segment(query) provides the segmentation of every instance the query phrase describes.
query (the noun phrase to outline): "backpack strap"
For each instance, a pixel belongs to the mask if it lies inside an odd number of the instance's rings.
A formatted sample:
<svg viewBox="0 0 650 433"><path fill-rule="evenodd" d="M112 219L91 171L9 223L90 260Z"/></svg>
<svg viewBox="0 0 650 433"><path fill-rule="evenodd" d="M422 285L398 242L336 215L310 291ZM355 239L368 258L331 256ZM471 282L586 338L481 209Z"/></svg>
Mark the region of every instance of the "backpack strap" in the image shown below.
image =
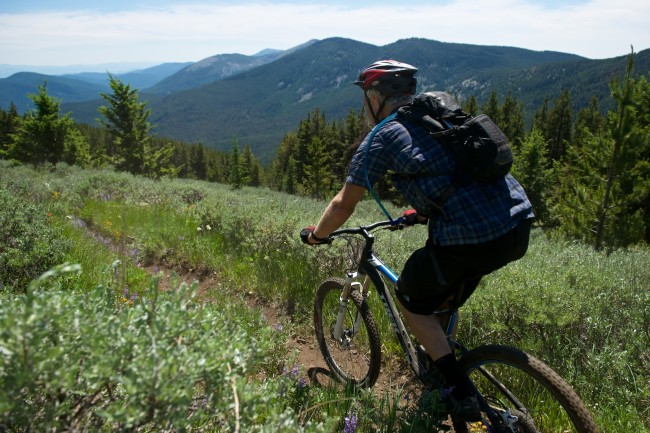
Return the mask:
<svg viewBox="0 0 650 433"><path fill-rule="evenodd" d="M393 113L385 118L374 127L367 141L366 145L364 161L364 175L367 188L370 193L375 200L382 211L393 225L396 221L392 219L390 214L383 205L381 201L369 181L368 172L368 156L370 147L375 136L378 131L382 127L387 123L397 117L397 113Z"/></svg>

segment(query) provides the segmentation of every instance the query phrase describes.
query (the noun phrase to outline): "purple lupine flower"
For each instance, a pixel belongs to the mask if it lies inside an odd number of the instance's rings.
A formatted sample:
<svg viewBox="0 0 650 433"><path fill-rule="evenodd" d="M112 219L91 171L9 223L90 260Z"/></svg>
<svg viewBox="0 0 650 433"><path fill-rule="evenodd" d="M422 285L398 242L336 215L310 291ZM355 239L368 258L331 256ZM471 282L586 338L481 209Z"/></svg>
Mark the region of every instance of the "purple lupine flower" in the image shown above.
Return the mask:
<svg viewBox="0 0 650 433"><path fill-rule="evenodd" d="M356 432L357 424L357 416L354 414L347 414L349 415L344 418L344 428L343 433L354 433Z"/></svg>

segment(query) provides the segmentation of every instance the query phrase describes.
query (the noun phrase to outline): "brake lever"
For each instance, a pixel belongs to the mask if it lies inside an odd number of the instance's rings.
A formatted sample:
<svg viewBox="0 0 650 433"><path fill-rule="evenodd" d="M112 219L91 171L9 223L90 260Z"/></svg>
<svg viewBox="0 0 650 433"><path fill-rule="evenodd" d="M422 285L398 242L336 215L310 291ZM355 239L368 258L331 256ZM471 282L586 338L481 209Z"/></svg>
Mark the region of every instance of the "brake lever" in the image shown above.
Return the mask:
<svg viewBox="0 0 650 433"><path fill-rule="evenodd" d="M386 228L390 231L394 231L401 230L407 226L404 222L404 217L400 217L395 220L394 219L394 224L391 225Z"/></svg>

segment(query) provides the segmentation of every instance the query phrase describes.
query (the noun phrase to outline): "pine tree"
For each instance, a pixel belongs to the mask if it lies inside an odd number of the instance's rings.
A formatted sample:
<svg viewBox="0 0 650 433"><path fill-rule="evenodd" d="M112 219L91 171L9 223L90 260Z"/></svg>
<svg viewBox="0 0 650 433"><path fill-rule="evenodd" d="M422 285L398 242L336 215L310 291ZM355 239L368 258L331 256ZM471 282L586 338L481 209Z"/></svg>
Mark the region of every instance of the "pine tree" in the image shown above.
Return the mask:
<svg viewBox="0 0 650 433"><path fill-rule="evenodd" d="M310 157L309 162L304 167L304 172L305 176L303 182L303 186L307 194L314 198L323 199L330 190L329 167L328 167L330 159L323 140L320 137L314 136L308 148Z"/></svg>
<svg viewBox="0 0 650 433"><path fill-rule="evenodd" d="M640 141L644 144L639 151L639 155L634 175L639 179L630 186L634 191L632 198L642 211L644 216L644 224L646 228L645 239L645 243L650 243L650 180L650 139L650 82L643 76L637 80L636 99L636 112L637 118L636 122L641 131L641 135L646 137Z"/></svg>
<svg viewBox="0 0 650 433"><path fill-rule="evenodd" d="M350 109L346 117L345 124L345 143L349 145L359 142L364 134L363 119L364 121L365 114L363 108L358 114L354 109Z"/></svg>
<svg viewBox="0 0 650 433"><path fill-rule="evenodd" d="M479 107L478 102L475 95L473 95L466 101L465 101L461 104L462 106L463 111L472 116L476 116L479 112Z"/></svg>
<svg viewBox="0 0 650 433"><path fill-rule="evenodd" d="M152 127L148 121L150 110L146 108L146 103L139 103L137 89L131 89L130 85L122 83L120 80L109 74L109 84L113 92L112 94L101 93L102 97L108 102L110 106L100 106L99 111L107 120L100 119L100 123L106 127L113 139L114 148L110 152L111 160L119 170L124 170L134 174L145 174L145 160L147 156L147 152L150 148Z"/></svg>
<svg viewBox="0 0 650 433"><path fill-rule="evenodd" d="M200 180L205 180L207 171L206 162L205 150L203 144L200 143L195 145L190 146L189 151L189 164L191 168L192 173L194 177Z"/></svg>
<svg viewBox="0 0 650 433"><path fill-rule="evenodd" d="M287 181L286 177L289 175L289 162L291 158L294 158L294 152L298 144L297 134L294 132L288 132L283 138L276 152L276 155L271 165L270 176L269 182L271 187L281 191L286 191L292 194L295 192L295 187L293 192L289 192L285 188ZM291 174L294 178L291 185L295 185L295 159L293 160L294 166Z"/></svg>
<svg viewBox="0 0 650 433"><path fill-rule="evenodd" d="M153 179L158 179L162 177L166 177L173 178L177 177L182 167L175 166L171 163L174 153L174 146L171 142L157 143L150 141L145 144L144 151L145 157L143 161L143 174Z"/></svg>
<svg viewBox="0 0 650 433"><path fill-rule="evenodd" d="M233 139L233 146L231 156L230 166L230 170L228 180L229 184L234 188L232 189L238 189L242 188L242 178L240 168L241 170L240 163L241 165L240 156L238 142L235 136Z"/></svg>
<svg viewBox="0 0 650 433"><path fill-rule="evenodd" d="M575 122L573 123L571 136L572 138L572 142L579 145L583 140L583 132L589 132L593 134L600 134L606 126L606 118L601 114L598 99L593 97L588 106L582 109L577 113Z"/></svg>
<svg viewBox="0 0 650 433"><path fill-rule="evenodd" d="M524 138L525 134L524 113L523 103L519 102L515 98L508 94L499 109L499 116L500 122L498 125L500 128L508 138L512 146L516 148Z"/></svg>
<svg viewBox="0 0 650 433"><path fill-rule="evenodd" d="M540 131L534 128L515 150L514 164L512 170L512 174L521 184L525 190L533 207L537 223L546 226L549 222L548 199L550 192L552 171L548 168L547 151L547 145Z"/></svg>
<svg viewBox="0 0 650 433"><path fill-rule="evenodd" d="M498 98L496 91L492 91L490 97L486 103L482 107L481 111L488 116L498 125L502 124L501 119Z"/></svg>
<svg viewBox="0 0 650 433"><path fill-rule="evenodd" d="M548 112L547 126L542 130L549 146L549 156L551 160L558 161L562 159L566 153L567 144L571 142L572 110L572 105L569 91L565 89L555 102L554 107Z"/></svg>
<svg viewBox="0 0 650 433"><path fill-rule="evenodd" d="M297 190L296 183L297 185L296 174L296 163L294 158L290 155L288 162L286 172L286 176L284 177L283 190L289 194L296 194Z"/></svg>
<svg viewBox="0 0 650 433"><path fill-rule="evenodd" d="M605 248L609 251L618 247L634 244L643 240L647 229L644 221L645 205L650 194L650 166L648 160L650 129L641 113L649 108L641 107L640 102L643 98L644 80L634 80L633 75L633 53L628 59L627 69L622 83L615 79L611 84L612 93L617 107L608 113L607 129L598 133L583 129L580 144L569 147L563 161L556 163L559 171L559 194L554 200L555 204L554 211L561 221L560 231L569 237L583 240L598 249Z"/></svg>
<svg viewBox="0 0 650 433"><path fill-rule="evenodd" d="M241 176L243 184L249 186L257 187L261 185L260 172L260 165L253 154L250 145L246 145L244 149L240 166L241 166Z"/></svg>
<svg viewBox="0 0 650 433"><path fill-rule="evenodd" d="M634 63L634 52L628 56L625 75L622 83L615 79L610 84L613 96L617 104L617 109L608 118L612 141L611 154L608 161L604 191L599 210L594 243L596 249L600 249L605 242L609 247L638 242L645 233L642 210L630 208L628 200L634 197L626 197L626 193L639 195L639 191L631 191L624 187L626 183L646 189L640 194L647 196L650 191L648 162L638 158L647 151L650 127L645 123L643 115L639 116L639 103L643 96L644 82L633 79ZM631 176L635 178L630 182L627 178ZM647 112L649 107L640 107ZM614 236L606 232L615 232ZM607 226L610 222L609 231Z"/></svg>
<svg viewBox="0 0 650 433"><path fill-rule="evenodd" d="M545 97L541 107L537 110L534 116L531 130L532 129L536 129L541 132L544 138L548 137L549 133L548 132L548 97Z"/></svg>
<svg viewBox="0 0 650 433"><path fill-rule="evenodd" d="M12 102L8 111L5 111L0 107L0 158L7 157L12 138L11 136L17 132L18 126L20 119L16 105Z"/></svg>
<svg viewBox="0 0 650 433"><path fill-rule="evenodd" d="M85 165L89 162L90 157L88 144L79 130L75 127L74 122L71 118L69 113L63 116L60 115L60 102L55 98L48 96L46 83L42 86L38 85L38 93L28 95L35 105L35 109L19 120L15 134L11 134L12 139L7 152L9 157L35 165L47 162L54 164L62 161L72 165L76 164Z"/></svg>

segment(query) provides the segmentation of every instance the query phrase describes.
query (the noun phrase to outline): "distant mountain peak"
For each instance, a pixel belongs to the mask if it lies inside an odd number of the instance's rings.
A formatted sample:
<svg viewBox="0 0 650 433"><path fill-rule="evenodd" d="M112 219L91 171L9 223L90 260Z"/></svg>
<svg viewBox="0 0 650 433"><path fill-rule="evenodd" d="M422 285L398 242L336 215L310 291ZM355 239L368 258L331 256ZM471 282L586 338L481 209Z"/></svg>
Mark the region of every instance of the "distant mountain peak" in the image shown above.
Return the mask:
<svg viewBox="0 0 650 433"><path fill-rule="evenodd" d="M253 57L259 57L277 54L282 52L283 50L274 49L270 48L266 48L268 49L264 49L253 55Z"/></svg>

